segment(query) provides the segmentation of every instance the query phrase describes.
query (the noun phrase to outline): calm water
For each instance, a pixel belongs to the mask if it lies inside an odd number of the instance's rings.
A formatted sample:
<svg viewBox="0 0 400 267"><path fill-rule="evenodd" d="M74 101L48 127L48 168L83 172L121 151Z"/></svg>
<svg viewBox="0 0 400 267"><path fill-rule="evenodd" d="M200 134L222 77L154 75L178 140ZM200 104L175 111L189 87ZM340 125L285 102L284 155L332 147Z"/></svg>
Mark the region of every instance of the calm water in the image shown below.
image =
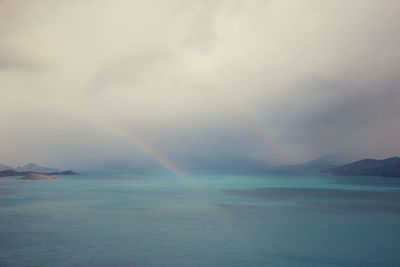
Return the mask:
<svg viewBox="0 0 400 267"><path fill-rule="evenodd" d="M113 175L82 175L78 176L66 176L54 181L25 181L12 178L0 178L0 266L33 266L124 267L169 266L173 267L200 266L269 266L273 267L330 266L369 267L400 266L400 179L376 178L342 178L314 175L292 176L277 175L241 176L205 175L183 179L167 176Z"/></svg>

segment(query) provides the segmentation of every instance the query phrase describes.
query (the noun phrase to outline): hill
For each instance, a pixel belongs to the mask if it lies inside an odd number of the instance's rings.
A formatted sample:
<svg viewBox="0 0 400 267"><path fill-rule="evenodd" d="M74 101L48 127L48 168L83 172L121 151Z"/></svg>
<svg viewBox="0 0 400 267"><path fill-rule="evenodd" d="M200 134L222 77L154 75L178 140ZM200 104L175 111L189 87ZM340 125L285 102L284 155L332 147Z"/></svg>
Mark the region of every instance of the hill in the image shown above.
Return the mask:
<svg viewBox="0 0 400 267"><path fill-rule="evenodd" d="M15 176L26 176L32 173L47 175L77 175L77 173L71 170L67 170L65 171L54 168L45 167L38 165L34 163L28 163L28 164L14 168L10 166L2 164L0 164L0 177Z"/></svg>
<svg viewBox="0 0 400 267"><path fill-rule="evenodd" d="M389 158L380 160L374 159L365 159L347 164L331 169L330 172L336 175L351 176L371 176L394 177L400 177L400 157L393 157Z"/></svg>

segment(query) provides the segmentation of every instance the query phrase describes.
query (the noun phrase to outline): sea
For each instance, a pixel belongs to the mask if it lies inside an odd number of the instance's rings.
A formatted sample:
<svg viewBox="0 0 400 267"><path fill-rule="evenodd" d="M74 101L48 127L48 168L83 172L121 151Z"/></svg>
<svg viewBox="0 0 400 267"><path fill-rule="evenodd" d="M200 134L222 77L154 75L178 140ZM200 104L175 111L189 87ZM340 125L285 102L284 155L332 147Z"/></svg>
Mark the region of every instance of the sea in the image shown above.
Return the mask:
<svg viewBox="0 0 400 267"><path fill-rule="evenodd" d="M60 176L55 180L31 181L8 177L0 178L0 267L188 267L255 267L259 266L284 267L400 267L400 179L376 177L339 177L324 173L268 174L198 174L185 176L170 174L117 174L88 172L75 176Z"/></svg>

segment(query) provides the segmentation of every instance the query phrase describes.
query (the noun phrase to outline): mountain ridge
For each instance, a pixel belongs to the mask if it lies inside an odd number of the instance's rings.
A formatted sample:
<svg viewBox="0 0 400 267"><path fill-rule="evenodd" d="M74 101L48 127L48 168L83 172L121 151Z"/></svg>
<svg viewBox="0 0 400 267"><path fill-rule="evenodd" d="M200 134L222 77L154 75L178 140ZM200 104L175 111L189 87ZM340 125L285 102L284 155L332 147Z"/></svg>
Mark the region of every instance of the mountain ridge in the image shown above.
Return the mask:
<svg viewBox="0 0 400 267"><path fill-rule="evenodd" d="M32 172L28 171L24 172L18 172L14 170L3 170L5 171L0 171L0 177L22 176L26 176L32 174L52 175L77 175L79 174L75 172L70 170L65 171L53 172Z"/></svg>
<svg viewBox="0 0 400 267"><path fill-rule="evenodd" d="M34 163L29 163L22 166L18 166L14 168L14 167L3 164L0 164L0 177L13 176L21 176L28 175L32 173L47 175L77 175L77 173L71 170L60 170L60 169L41 166Z"/></svg>
<svg viewBox="0 0 400 267"><path fill-rule="evenodd" d="M327 170L335 175L346 176L372 176L391 177L395 177L400 178L400 157L392 157L384 159L371 159L369 158L353 162L337 167Z"/></svg>
<svg viewBox="0 0 400 267"><path fill-rule="evenodd" d="M25 171L34 172L49 172L47 173L54 172L60 172L61 170L54 168L45 167L38 165L34 163L29 163L23 166L19 166L13 169L14 170L18 172L27 172Z"/></svg>

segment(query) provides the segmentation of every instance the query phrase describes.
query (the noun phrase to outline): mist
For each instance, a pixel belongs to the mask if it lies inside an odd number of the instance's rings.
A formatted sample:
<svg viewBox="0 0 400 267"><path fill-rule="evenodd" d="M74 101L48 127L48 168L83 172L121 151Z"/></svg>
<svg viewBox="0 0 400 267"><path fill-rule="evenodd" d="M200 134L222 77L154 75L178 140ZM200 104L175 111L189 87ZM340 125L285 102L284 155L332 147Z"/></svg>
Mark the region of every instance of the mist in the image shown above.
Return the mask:
<svg viewBox="0 0 400 267"><path fill-rule="evenodd" d="M363 0L335 1L306 0L234 1L156 1L101 0L93 1L42 0L38 1L0 0L0 91L3 100L0 106L0 163L16 165L32 162L63 168L91 169L124 168L150 169L159 167L158 161L163 158L182 166L201 166L209 164L231 166L236 162L260 162L267 166L297 163L332 154L348 159L371 157L381 158L399 155L400 147L400 52L400 2L391 0Z"/></svg>

